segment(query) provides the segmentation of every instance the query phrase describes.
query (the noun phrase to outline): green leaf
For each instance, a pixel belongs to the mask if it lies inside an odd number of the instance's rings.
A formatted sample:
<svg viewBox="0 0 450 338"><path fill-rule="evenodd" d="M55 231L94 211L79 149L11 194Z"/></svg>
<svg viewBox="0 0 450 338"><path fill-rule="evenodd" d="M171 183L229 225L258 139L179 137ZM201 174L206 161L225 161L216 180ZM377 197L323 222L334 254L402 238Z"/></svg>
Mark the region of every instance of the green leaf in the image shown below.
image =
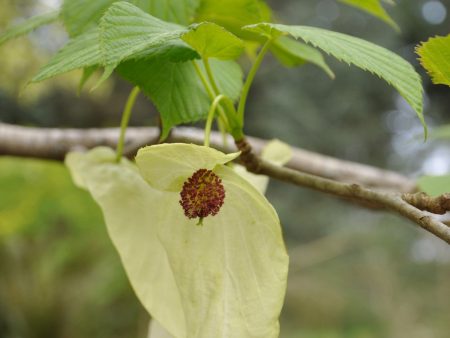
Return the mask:
<svg viewBox="0 0 450 338"><path fill-rule="evenodd" d="M62 16L67 30L72 37L82 34L85 31L95 26L109 6L118 0L64 0L62 8ZM187 25L192 22L195 11L199 4L199 0L129 0L129 2L140 8L144 11L163 20L177 23Z"/></svg>
<svg viewBox="0 0 450 338"><path fill-rule="evenodd" d="M199 5L200 0L130 0L130 2L134 4L143 10L152 15L166 21L177 23L183 25L187 25L192 22L195 14L195 12Z"/></svg>
<svg viewBox="0 0 450 338"><path fill-rule="evenodd" d="M233 101L237 101L240 96L243 85L243 73L241 68L238 63L231 61L223 61L211 59L210 64L214 77L216 81L221 94L222 93ZM205 73L205 70L203 64L200 66Z"/></svg>
<svg viewBox="0 0 450 338"><path fill-rule="evenodd" d="M417 183L420 190L432 196L438 196L450 192L450 175L444 175L442 176L423 176L418 179Z"/></svg>
<svg viewBox="0 0 450 338"><path fill-rule="evenodd" d="M86 154L74 153L68 155L66 162L76 183L89 191L102 209L110 237L118 251L130 281L139 299L152 316L174 337L191 337L246 338L251 337L274 338L279 336L278 317L282 306L286 286L288 258L285 250L278 216L265 197L227 166L217 163L213 170L221 178L226 194L224 203L217 215L205 217L202 228L195 225L197 221L188 219L179 203L180 193L155 188L146 182L133 165L125 159L119 164L115 163L115 152L106 148L97 148ZM144 176L148 182L159 181L160 175L172 175L179 165L192 162L191 172L174 178L178 181L185 180L201 167L194 165L199 153L198 146L174 144L149 147L137 157L139 168L145 172L147 168L147 160L151 160L157 177ZM208 162L210 148L201 147L200 156ZM151 150L165 149L154 156Z"/></svg>
<svg viewBox="0 0 450 338"><path fill-rule="evenodd" d="M133 5L121 1L112 6L102 24L101 29L94 28L70 40L31 81L38 82L75 69L103 65L107 66L106 70L99 83L103 82L112 72L117 64L127 58L146 58L158 55L163 56L173 61L183 61L198 57L197 53L179 39L165 41L164 38L173 33L164 34L164 30L179 29L176 25L164 22L145 13ZM141 23L138 32L135 32L134 39L127 35L127 30L133 24ZM125 13L122 18L128 25L120 26L120 13ZM114 23L114 19L118 20L117 27L108 25ZM102 49L99 44L100 32L102 36ZM124 28L124 32L119 29ZM133 12L135 17L131 16ZM106 54L106 60L103 59Z"/></svg>
<svg viewBox="0 0 450 338"><path fill-rule="evenodd" d="M180 124L194 122L206 118L210 104L210 100L202 84L199 80L192 62L178 63L171 62L160 58L155 58L148 60L129 61L120 65L117 69L120 75L140 88L154 103L160 113L163 126L162 139L166 137L172 127ZM242 73L238 64L231 61L225 62L211 59L211 67L219 86L224 94L233 99L237 99L242 87Z"/></svg>
<svg viewBox="0 0 450 338"><path fill-rule="evenodd" d="M430 75L434 84L441 84L450 86L450 35L443 37L437 37L431 38L426 42L423 43L416 48L416 52L420 57L420 62Z"/></svg>
<svg viewBox="0 0 450 338"><path fill-rule="evenodd" d="M280 62L282 64L287 67L293 67L305 64L307 62L314 64L326 72L329 77L334 78L335 76L333 72L326 63L321 53L315 48L287 37L281 36L272 43L271 50L273 54Z"/></svg>
<svg viewBox="0 0 450 338"><path fill-rule="evenodd" d="M64 0L62 7L62 16L66 29L71 37L77 36L96 26L96 25L108 7L118 0Z"/></svg>
<svg viewBox="0 0 450 338"><path fill-rule="evenodd" d="M159 45L152 46L152 47L133 54L126 58L126 60L137 59L149 59L155 57L161 57L169 61L174 62L183 62L201 58L195 50L194 50L182 40L177 38L178 39L170 40L166 41Z"/></svg>
<svg viewBox="0 0 450 338"><path fill-rule="evenodd" d="M244 45L243 41L219 25L212 23L201 23L190 26L190 30L186 33L182 35L182 39L193 48L195 49L202 58L217 58L223 60L235 59L241 55L244 49Z"/></svg>
<svg viewBox="0 0 450 338"><path fill-rule="evenodd" d="M278 24L262 23L260 24L248 26L243 28L250 31L255 32L267 37L271 37L281 33L289 34L295 38L301 39L321 49L325 52L348 64L353 64L361 69L366 70L379 76L393 86L412 107L416 112L424 127L425 138L427 134L427 130L423 115L423 90L420 77L414 69L411 64L399 56L386 49L364 40L351 36L340 33L318 28L305 26L290 26Z"/></svg>
<svg viewBox="0 0 450 338"><path fill-rule="evenodd" d="M48 64L41 68L37 75L30 82L38 82L76 69L90 67L101 64L101 55L98 43L98 29L95 28L71 40L50 60Z"/></svg>
<svg viewBox="0 0 450 338"><path fill-rule="evenodd" d="M32 17L19 24L10 27L0 34L0 45L11 39L15 38L28 33L39 27L50 23L56 21L59 17L59 11L55 11L41 15Z"/></svg>
<svg viewBox="0 0 450 338"><path fill-rule="evenodd" d="M113 73L116 67L115 65L106 65L104 68L102 75L98 80L95 85L91 88L91 91L93 91L96 89L108 79Z"/></svg>
<svg viewBox="0 0 450 338"><path fill-rule="evenodd" d="M272 14L270 9L263 1L257 0L202 0L199 8L197 14L195 21L200 22L204 21L213 22L224 27L229 31L241 38L253 40L255 35L241 30L243 26L262 22L271 21Z"/></svg>
<svg viewBox="0 0 450 338"><path fill-rule="evenodd" d="M380 0L338 0L341 2L359 9L368 13L374 16L383 21L389 25L397 31L401 31L399 27L389 14L386 11L382 5ZM392 5L395 4L393 1L388 1L384 0L384 2Z"/></svg>
<svg viewBox="0 0 450 338"><path fill-rule="evenodd" d="M186 46L179 39L182 34L187 32L187 28L163 21L154 17L135 6L126 2L121 1L115 3L110 7L102 18L100 24L100 41L104 65L116 65L127 58L148 57L159 55L163 56L174 55L179 55L183 56L188 55L195 57L195 53L185 54ZM177 47L181 48L183 52L178 54Z"/></svg>
<svg viewBox="0 0 450 338"><path fill-rule="evenodd" d="M96 71L97 71L99 67L96 65L88 67L87 67L83 69L83 73L79 83L77 91L78 91L78 94L80 94L83 88L86 83L95 72Z"/></svg>

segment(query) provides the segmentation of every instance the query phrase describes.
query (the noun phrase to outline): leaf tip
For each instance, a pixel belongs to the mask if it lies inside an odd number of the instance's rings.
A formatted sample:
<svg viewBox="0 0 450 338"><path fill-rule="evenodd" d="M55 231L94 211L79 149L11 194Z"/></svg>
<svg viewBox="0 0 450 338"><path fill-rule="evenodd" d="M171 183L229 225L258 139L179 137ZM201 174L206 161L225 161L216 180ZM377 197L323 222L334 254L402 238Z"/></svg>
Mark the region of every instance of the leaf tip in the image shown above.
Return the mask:
<svg viewBox="0 0 450 338"><path fill-rule="evenodd" d="M324 69L326 73L330 78L330 79L334 80L336 77L335 73L332 71L330 67L328 67L328 64L325 69Z"/></svg>
<svg viewBox="0 0 450 338"><path fill-rule="evenodd" d="M426 123L423 124L424 136L424 144L428 139L428 128L426 124Z"/></svg>

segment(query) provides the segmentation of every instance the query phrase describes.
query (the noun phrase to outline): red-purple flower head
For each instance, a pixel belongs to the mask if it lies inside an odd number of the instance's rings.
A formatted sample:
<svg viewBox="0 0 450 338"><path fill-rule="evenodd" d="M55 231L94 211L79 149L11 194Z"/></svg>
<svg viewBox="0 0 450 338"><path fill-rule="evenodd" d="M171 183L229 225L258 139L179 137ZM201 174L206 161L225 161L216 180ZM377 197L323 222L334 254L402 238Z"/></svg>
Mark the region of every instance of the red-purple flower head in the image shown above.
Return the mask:
<svg viewBox="0 0 450 338"><path fill-rule="evenodd" d="M199 169L189 178L184 182L180 196L181 198L179 202L182 207L183 207L185 216L190 219L199 218L199 222L198 225L202 225L203 218L204 218L210 215L213 216L217 214L223 205L225 197L225 190L221 180L213 171L205 169Z"/></svg>

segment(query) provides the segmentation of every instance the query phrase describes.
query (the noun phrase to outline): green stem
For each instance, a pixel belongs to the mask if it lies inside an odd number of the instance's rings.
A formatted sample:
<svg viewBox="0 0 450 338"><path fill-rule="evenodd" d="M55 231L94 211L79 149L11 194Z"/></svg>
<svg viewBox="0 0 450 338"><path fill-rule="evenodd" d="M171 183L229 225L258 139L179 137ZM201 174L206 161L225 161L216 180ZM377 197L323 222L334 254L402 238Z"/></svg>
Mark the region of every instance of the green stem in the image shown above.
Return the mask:
<svg viewBox="0 0 450 338"><path fill-rule="evenodd" d="M224 130L226 130L230 128L229 123L226 115L221 105L220 107L219 105L218 110L219 113L218 120L220 120L223 125Z"/></svg>
<svg viewBox="0 0 450 338"><path fill-rule="evenodd" d="M243 126L245 108L250 88L254 80L256 74L264 58L270 47L272 40L268 39L260 51L255 61L250 70L246 80L244 84L241 96L238 107L238 118Z"/></svg>
<svg viewBox="0 0 450 338"><path fill-rule="evenodd" d="M210 84L208 80L205 76L203 72L195 61L192 61L196 72L202 83L207 93L211 100L212 102L216 98L218 94L216 95L214 94L214 90L212 89ZM223 108L219 105L218 110L220 115L224 121L228 127L228 123L226 115ZM212 79L214 79L213 76Z"/></svg>
<svg viewBox="0 0 450 338"><path fill-rule="evenodd" d="M125 140L126 129L127 129L132 110L136 100L137 96L141 90L137 86L132 89L129 95L122 115L120 135L119 140L117 145L116 156L116 162L120 162L123 152Z"/></svg>
<svg viewBox="0 0 450 338"><path fill-rule="evenodd" d="M237 119L237 113L233 105L219 105L217 108L219 115L223 120L226 128L230 130L230 133L234 134L233 137L240 137L242 133L242 127L235 128L231 128L231 123L236 124L235 122ZM197 62L192 61L196 72L204 87L209 97L210 97L211 101L215 100L217 95L214 94L214 90L212 89L210 84L208 80L199 66ZM211 71L210 77L214 82L214 77ZM234 131L239 128L241 130ZM207 68L206 64L204 68ZM231 120L228 120L230 116Z"/></svg>
<svg viewBox="0 0 450 338"><path fill-rule="evenodd" d="M204 66L209 80L212 86L215 95L219 95L220 91L215 80L208 58L204 58L203 61Z"/></svg>
<svg viewBox="0 0 450 338"><path fill-rule="evenodd" d="M211 87L207 79L204 75L202 71L196 61L192 61L193 64L196 72L202 83L207 93L211 100L214 100L216 95L215 96L213 90Z"/></svg>
<svg viewBox="0 0 450 338"><path fill-rule="evenodd" d="M222 143L225 148L229 147L228 146L228 142L226 129L225 122L222 118L219 117L217 120L217 125L222 137Z"/></svg>
<svg viewBox="0 0 450 338"><path fill-rule="evenodd" d="M218 106L220 103L220 101L227 97L221 94L214 99L210 107L207 120L206 122L205 129L204 146L205 146L209 147L210 143L210 137L212 126L213 121L215 114L216 109L217 110Z"/></svg>

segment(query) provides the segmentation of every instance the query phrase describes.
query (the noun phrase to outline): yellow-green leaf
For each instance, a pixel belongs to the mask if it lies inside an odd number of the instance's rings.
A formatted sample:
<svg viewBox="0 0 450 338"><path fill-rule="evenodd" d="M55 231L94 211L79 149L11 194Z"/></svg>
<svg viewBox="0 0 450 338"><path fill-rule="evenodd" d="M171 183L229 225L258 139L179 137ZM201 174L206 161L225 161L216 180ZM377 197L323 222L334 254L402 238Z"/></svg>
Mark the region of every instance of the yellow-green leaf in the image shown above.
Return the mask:
<svg viewBox="0 0 450 338"><path fill-rule="evenodd" d="M441 84L450 86L450 35L443 37L437 37L431 38L417 47L416 51L420 58L420 62L430 75L434 84Z"/></svg>
<svg viewBox="0 0 450 338"><path fill-rule="evenodd" d="M262 22L271 21L271 9L266 5L264 1L258 0L202 0L200 6L197 11L195 21L200 22L205 21L217 23L219 25L224 27L231 32L241 38L247 39L251 39L255 37L255 35L241 30L243 26Z"/></svg>
<svg viewBox="0 0 450 338"><path fill-rule="evenodd" d="M99 38L103 61L103 65L118 65L121 61L131 58L149 57L157 55L165 57L176 52L178 47L182 49L181 55L184 56L186 47L181 43L179 37L188 30L184 27L171 23L163 21L143 11L139 8L127 2L119 1L110 6L100 21L100 31ZM195 58L195 53L191 53L190 59ZM187 60L184 58L179 62Z"/></svg>
<svg viewBox="0 0 450 338"><path fill-rule="evenodd" d="M243 41L222 27L213 23L205 22L198 24L192 25L187 33L183 34L182 39L194 49L203 58L208 58L212 57L224 60L235 59L241 55L244 49L244 45Z"/></svg>
<svg viewBox="0 0 450 338"><path fill-rule="evenodd" d="M63 21L66 29L72 38L82 34L96 26L100 18L110 5L117 0L64 0L61 11Z"/></svg>
<svg viewBox="0 0 450 338"><path fill-rule="evenodd" d="M322 54L315 48L298 41L296 41L288 37L281 36L272 43L271 47L271 51L276 58L286 67L293 67L305 64L306 62L314 64L324 70L330 78L334 78L334 74L325 61Z"/></svg>
<svg viewBox="0 0 450 338"><path fill-rule="evenodd" d="M163 20L180 24L187 25L192 22L195 12L201 0L130 0L130 2L134 4L150 14Z"/></svg>
<svg viewBox="0 0 450 338"><path fill-rule="evenodd" d="M392 18L386 11L382 5L380 0L338 0L341 2L359 9L368 13L374 16L383 21L389 25L396 30L400 32L400 29L396 22ZM383 1L387 3L392 5L395 4L391 1L385 1Z"/></svg>
<svg viewBox="0 0 450 338"><path fill-rule="evenodd" d="M94 28L72 39L52 57L48 63L40 69L38 73L30 82L38 82L77 69L95 66L101 63L101 55L98 40L99 32L97 28Z"/></svg>

